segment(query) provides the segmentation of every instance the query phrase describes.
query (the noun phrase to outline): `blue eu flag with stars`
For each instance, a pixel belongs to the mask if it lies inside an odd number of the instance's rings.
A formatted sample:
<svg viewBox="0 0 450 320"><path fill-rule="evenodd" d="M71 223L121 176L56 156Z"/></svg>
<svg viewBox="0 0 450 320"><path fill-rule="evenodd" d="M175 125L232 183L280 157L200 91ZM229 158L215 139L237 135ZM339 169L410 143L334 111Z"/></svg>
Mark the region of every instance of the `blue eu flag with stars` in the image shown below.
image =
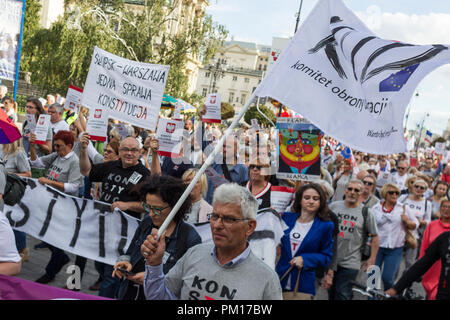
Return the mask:
<svg viewBox="0 0 450 320"><path fill-rule="evenodd" d="M398 91L405 85L412 74L417 68L419 66L419 62L418 64L403 68L398 72L394 74L392 74L386 79L380 82L379 87L379 91L381 92L394 91Z"/></svg>

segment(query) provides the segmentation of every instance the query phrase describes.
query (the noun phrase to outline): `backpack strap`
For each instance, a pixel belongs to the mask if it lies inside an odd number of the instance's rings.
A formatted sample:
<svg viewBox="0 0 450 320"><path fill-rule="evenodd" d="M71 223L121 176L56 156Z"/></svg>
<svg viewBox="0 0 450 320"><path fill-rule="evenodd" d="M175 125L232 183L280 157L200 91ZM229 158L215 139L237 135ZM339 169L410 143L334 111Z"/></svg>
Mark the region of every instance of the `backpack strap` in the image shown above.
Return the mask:
<svg viewBox="0 0 450 320"><path fill-rule="evenodd" d="M227 164L224 163L220 166L222 166L222 170L225 177L229 182L233 182L229 171L228 168Z"/></svg>

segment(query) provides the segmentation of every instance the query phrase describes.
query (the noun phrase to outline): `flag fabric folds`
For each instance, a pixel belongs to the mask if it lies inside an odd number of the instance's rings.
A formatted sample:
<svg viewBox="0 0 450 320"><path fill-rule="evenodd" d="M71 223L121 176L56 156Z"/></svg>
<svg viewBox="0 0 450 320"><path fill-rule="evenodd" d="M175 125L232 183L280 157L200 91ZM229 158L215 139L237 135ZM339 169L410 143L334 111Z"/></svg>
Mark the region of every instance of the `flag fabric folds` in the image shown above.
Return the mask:
<svg viewBox="0 0 450 320"><path fill-rule="evenodd" d="M450 51L447 45L417 45L379 38L368 29L353 12L348 9L341 0L320 0L287 46L256 90L256 96L269 96L302 115L327 134L353 149L376 154L393 154L407 151L406 141L403 134L403 121L406 108L419 82L430 72L442 65L450 62Z"/></svg>

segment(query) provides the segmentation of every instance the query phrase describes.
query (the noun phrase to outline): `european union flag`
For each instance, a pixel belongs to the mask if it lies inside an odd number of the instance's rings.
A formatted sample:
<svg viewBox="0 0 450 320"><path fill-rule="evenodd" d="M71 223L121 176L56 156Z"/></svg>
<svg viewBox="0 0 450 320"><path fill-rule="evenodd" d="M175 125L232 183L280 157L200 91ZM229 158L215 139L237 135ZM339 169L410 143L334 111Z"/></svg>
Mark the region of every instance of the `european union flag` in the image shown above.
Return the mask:
<svg viewBox="0 0 450 320"><path fill-rule="evenodd" d="M386 79L380 82L379 87L379 91L381 92L392 91L398 91L405 85L412 74L417 68L418 67L420 63L414 65L404 68L403 68L398 72L394 74L392 74Z"/></svg>

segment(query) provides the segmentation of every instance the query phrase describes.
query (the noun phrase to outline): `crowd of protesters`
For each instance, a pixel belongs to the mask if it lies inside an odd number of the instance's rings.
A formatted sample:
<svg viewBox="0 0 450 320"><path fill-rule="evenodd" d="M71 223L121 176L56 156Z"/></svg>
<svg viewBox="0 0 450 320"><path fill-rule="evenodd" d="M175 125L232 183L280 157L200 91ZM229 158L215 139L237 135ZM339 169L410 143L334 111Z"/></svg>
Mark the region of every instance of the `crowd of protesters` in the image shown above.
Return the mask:
<svg viewBox="0 0 450 320"><path fill-rule="evenodd" d="M177 157L163 157L158 154L159 144L154 132L125 124L128 134L119 133L115 126L116 121L110 121L106 143L91 141L86 129L88 111L82 107L79 114L70 113L50 95L44 107L39 99L28 98L25 106L26 114L37 117L45 112L52 116L45 144L35 144L36 137L28 121L22 123L22 140L1 146L0 157L8 172L37 179L40 184L51 186L73 196L104 201L141 221L125 254L120 256L115 266L94 262L99 278L89 289L98 291L101 296L118 299L183 299L207 297L241 299L313 299L319 286L328 291L329 300L352 300L352 281L374 264L382 270L382 288L395 294L411 285L411 272L427 253L434 248L433 241L450 229L450 203L447 191L450 180L450 163L441 155L425 151L391 155L374 155L353 150L351 157L342 152L344 146L328 136L322 137L321 174L315 181L294 181L276 178L277 147L276 128L262 128L258 131L246 125L239 126L226 140L210 167L215 179L203 173L163 235L158 239L156 233L223 134L228 126L201 123L202 112L194 118L186 119L181 151ZM255 230L257 213L271 208L271 190L275 185L296 188L291 203L283 212L276 212L284 233L279 241L274 269L267 266L250 249L248 239ZM0 235L10 240L0 243L0 273L20 276L20 264L30 260L25 233L10 229L6 220L2 218ZM64 251L42 241L31 250L51 250L51 258L37 282L49 285L70 259ZM433 267L419 269L425 273L422 280L428 299L445 298L440 262L435 259ZM193 225L210 222L213 244L204 244ZM223 290L215 295L199 283L196 292L189 284L200 276ZM1 102L11 121L17 122L17 105L10 97ZM87 259L78 255L75 262L83 272ZM131 176L139 177L136 185L128 183ZM5 185L0 178L0 195ZM122 177L111 182L113 175ZM400 285L394 285L403 274ZM403 260L404 272L399 272Z"/></svg>

